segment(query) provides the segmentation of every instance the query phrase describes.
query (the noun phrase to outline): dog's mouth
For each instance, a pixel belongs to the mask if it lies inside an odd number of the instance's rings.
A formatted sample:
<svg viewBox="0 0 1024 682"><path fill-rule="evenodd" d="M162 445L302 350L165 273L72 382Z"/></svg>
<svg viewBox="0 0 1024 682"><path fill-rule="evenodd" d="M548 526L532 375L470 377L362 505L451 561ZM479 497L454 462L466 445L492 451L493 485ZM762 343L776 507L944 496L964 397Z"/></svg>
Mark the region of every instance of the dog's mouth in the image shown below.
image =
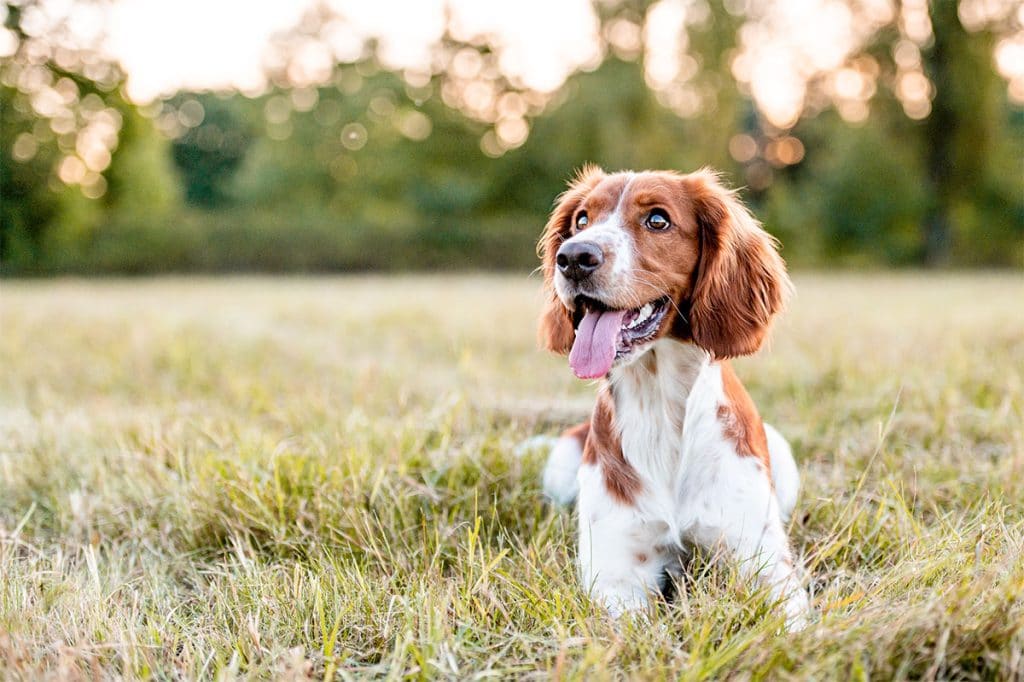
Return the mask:
<svg viewBox="0 0 1024 682"><path fill-rule="evenodd" d="M669 297L662 297L637 308L626 310L610 308L601 301L585 296L578 296L575 300L574 323L576 330L576 337L569 357L570 365L577 377L587 379L605 376L611 368L615 361L629 355L638 347L654 339L670 307Z"/></svg>

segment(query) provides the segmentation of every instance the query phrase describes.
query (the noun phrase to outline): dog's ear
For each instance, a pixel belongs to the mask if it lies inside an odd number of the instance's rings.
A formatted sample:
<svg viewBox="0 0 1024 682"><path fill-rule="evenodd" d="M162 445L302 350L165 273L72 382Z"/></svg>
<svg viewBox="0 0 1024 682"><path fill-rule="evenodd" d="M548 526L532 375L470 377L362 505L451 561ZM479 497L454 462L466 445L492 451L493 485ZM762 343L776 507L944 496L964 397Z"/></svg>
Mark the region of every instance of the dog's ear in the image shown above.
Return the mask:
<svg viewBox="0 0 1024 682"><path fill-rule="evenodd" d="M683 178L693 202L700 243L700 255L693 289L690 297L689 324L694 342L720 359L753 353L761 346L775 314L782 309L792 289L784 263L778 253L776 240L766 232L729 189L724 188L714 173L704 170Z"/></svg>
<svg viewBox="0 0 1024 682"><path fill-rule="evenodd" d="M542 262L545 302L538 329L539 341L544 348L560 354L568 354L571 349L575 336L571 313L561 302L554 289L555 260L557 252L561 245L571 234L571 220L577 208L591 190L605 177L605 173L597 165L586 165L579 171L565 192L559 196L538 244L538 254Z"/></svg>

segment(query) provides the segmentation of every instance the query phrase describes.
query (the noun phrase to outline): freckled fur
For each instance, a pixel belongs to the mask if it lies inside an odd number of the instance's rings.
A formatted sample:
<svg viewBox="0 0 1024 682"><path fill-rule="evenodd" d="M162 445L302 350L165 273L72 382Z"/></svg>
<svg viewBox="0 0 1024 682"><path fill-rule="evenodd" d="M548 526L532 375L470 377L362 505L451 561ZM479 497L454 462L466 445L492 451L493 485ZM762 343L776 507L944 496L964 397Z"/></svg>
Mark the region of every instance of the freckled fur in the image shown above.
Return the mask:
<svg viewBox="0 0 1024 682"><path fill-rule="evenodd" d="M720 365L722 376L725 401L718 406L718 413L725 435L734 442L738 454L756 457L770 472L770 461L767 437L763 423L752 400L729 363L724 360Z"/></svg>

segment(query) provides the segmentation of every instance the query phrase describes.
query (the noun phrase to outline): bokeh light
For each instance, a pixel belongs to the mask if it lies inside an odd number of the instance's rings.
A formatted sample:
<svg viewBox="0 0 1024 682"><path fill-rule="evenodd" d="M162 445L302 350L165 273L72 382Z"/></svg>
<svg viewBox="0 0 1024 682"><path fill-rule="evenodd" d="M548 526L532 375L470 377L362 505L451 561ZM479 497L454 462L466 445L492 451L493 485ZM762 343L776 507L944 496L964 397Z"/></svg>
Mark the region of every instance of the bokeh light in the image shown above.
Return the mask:
<svg viewBox="0 0 1024 682"><path fill-rule="evenodd" d="M368 140L368 132L365 126L357 122L352 122L345 125L341 131L341 142L349 150L356 151L363 148L366 144Z"/></svg>
<svg viewBox="0 0 1024 682"><path fill-rule="evenodd" d="M345 95L357 96L380 69L401 72L408 101L417 107L436 95L450 108L486 125L480 138L480 150L494 158L523 145L531 134L532 121L556 101L559 88L570 74L595 68L608 56L643 61L644 77L660 103L684 119L715 114L722 85L693 43L715 21L709 0L656 0L642 14L624 5L595 6L587 0L530 0L517 4L450 0L361 2L342 0L266 3L183 1L172 7L158 0L121 0L113 4L70 2L29 3L20 24L27 37L18 60L0 67L0 80L25 96L13 105L34 112L45 123L15 137L9 154L16 162L29 163L52 138L61 154L54 163L54 177L102 196L122 125L119 112L95 92L83 92L72 78L54 75L47 62L87 76L103 92L112 91L127 73L124 93L173 141L195 130L198 147L213 151L225 144L226 130L205 123L204 106L194 97L171 103L160 98L179 88L237 89L249 95L271 93L263 105L267 137L283 142L295 133L294 113L311 113L325 128L342 124L342 110L331 97L322 102L318 88L331 82ZM832 107L849 125L865 125L880 87L892 91L907 118L920 121L931 115L936 90L927 73L921 51L931 50L934 39L928 0L727 0L721 5L736 23L736 46L722 53L741 93L755 103L768 136L732 135L727 151L758 182L770 182L772 169L801 163L804 143L788 133L802 117ZM1013 102L1024 105L1024 6L1014 0L958 0L958 18L968 32L998 28L991 59ZM436 123L387 88L368 97L365 115L344 125L335 144L352 152L364 148L379 123L411 141L427 140ZM865 51L865 47L887 26L899 32L888 56ZM0 56L19 50L17 36L5 28L0 29Z"/></svg>

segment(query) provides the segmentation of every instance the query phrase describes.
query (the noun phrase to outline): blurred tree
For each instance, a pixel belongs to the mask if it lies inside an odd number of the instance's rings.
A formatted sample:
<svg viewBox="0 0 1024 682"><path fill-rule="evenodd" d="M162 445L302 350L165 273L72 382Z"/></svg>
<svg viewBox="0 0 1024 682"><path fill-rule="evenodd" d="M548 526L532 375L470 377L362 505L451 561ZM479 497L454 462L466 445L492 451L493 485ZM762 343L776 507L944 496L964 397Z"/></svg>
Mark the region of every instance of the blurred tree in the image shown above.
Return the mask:
<svg viewBox="0 0 1024 682"><path fill-rule="evenodd" d="M70 39L62 19L51 15L39 0L24 0L0 5L4 33L13 46L10 54L0 65L0 148L3 152L0 170L0 261L5 267L41 261L47 248L47 231L57 223L69 230L83 229L95 212L72 195L68 185L77 185L92 195L104 182L100 173L110 152L108 131L117 114L109 100L118 98L110 92L119 75L113 67L95 62L87 48Z"/></svg>
<svg viewBox="0 0 1024 682"><path fill-rule="evenodd" d="M1007 138L1005 129L1009 118L1005 84L992 67L994 40L991 31L968 32L961 23L955 2L934 2L930 6L934 37L931 45L922 51L924 71L934 85L931 112L921 129L931 199L923 223L925 238L925 262L932 265L949 265L957 218L956 209L972 197L987 193L991 186L990 175L1005 172L993 142ZM1012 207L1007 204L1007 218L1011 215Z"/></svg>
<svg viewBox="0 0 1024 682"><path fill-rule="evenodd" d="M818 178L804 176L803 181L817 185L824 178L827 194L863 197L852 202L868 209L858 219L840 211L824 217L827 231L836 237L827 250L833 252L864 240L844 241L843 235L875 235L876 243L894 239L902 245L883 250L895 263L916 262L938 267L953 262L955 250L961 263L972 259L980 240L1003 244L1002 257L989 250L985 262L1020 265L1024 258L1024 225L1019 218L1024 212L1024 128L1009 99L1007 84L994 67L997 41L1013 33L1024 39L1019 6L1012 2L966 0L910 1L881 6L879 14L856 0L846 0L853 32L866 35L837 67L809 76L800 116L814 120L829 101L850 126L831 117L828 136L835 145L820 137L807 155L843 148L844 157L828 167L832 170ZM906 186L906 178L914 178L906 194L896 197L891 193L866 194L879 176L889 176L897 186ZM825 126L791 120L780 133L793 126L798 135L814 129L820 135ZM875 155L840 141L846 139L864 141ZM909 219L917 224L917 239L908 239L906 228ZM885 195L893 202L887 208L877 199ZM766 21L771 10L750 20ZM851 167L863 170L858 174L847 172ZM856 228L851 220L865 221Z"/></svg>
<svg viewBox="0 0 1024 682"><path fill-rule="evenodd" d="M186 200L194 206L211 207L223 204L227 197L227 189L235 173L241 165L252 139L252 134L230 105L221 98L213 94L189 95L174 97L168 104L179 112L179 117L187 123L185 132L173 140L173 160L183 178Z"/></svg>
<svg viewBox="0 0 1024 682"><path fill-rule="evenodd" d="M1006 84L992 66L996 38L1018 29L1019 15L1006 3L991 3L982 9L976 0L925 3L918 1L871 7L848 0L846 14L832 6L832 16L846 17L850 44L831 62L798 54L789 66L796 71L774 89L798 89L786 115L769 116L756 111L779 92L756 90L757 59L773 57L772 53L751 52L750 42L787 26L777 9L788 4L736 0L722 3L695 1L671 11L672 1L624 0L594 4L607 61L594 78L572 78L554 97L530 93L502 76L494 58L501 48L484 36L461 42L446 34L434 58L435 83L447 105L484 124L481 145L490 156L531 157L527 163L500 163L515 187L549 152L560 167L595 159L613 167L710 165L730 170L738 160L755 203L766 203L773 180L787 186L806 184L819 192L776 188L781 196L833 197L835 206L858 208L858 215L819 210L815 252L828 258L881 246L874 257L893 263L948 264L955 247L962 261L979 248L969 242L979 228L1006 244L1020 244L1019 217L1022 209L1019 162L990 143L1021 138L1008 130L1011 109ZM318 27L330 22L331 12L321 8L282 49L282 64L288 64L288 53L321 39ZM522 120L508 116L492 103L511 96L534 97ZM909 182L906 194L880 202L872 191ZM801 172L799 165L823 154L837 158L815 159L817 168L830 168L829 177ZM679 65L669 77L654 71L676 49ZM991 262L1020 263L1022 250L1016 246ZM672 46L662 25L669 17L681 32ZM840 115L814 121L831 103ZM683 121L665 122L665 110L675 112ZM886 176L897 182L883 187L872 182ZM816 144L804 145L800 136L816 134ZM992 222L984 228L978 218L983 211ZM809 18L787 17L796 27ZM781 202L774 200L773 215L780 215ZM810 41L816 50L836 49ZM781 33L774 40L784 41L794 36ZM867 134L859 131L871 114Z"/></svg>
<svg viewBox="0 0 1024 682"><path fill-rule="evenodd" d="M260 97L188 92L139 108L122 97L120 72L85 46L75 46L37 1L7 3L6 23L19 38L14 56L0 65L0 220L0 257L4 271L324 270L533 267L533 244L554 196L579 164L594 160L610 169L714 165L747 185L743 195L782 239L793 264L1024 264L1024 112L1013 107L992 62L993 43L1007 19L967 21L962 2L899 5L917 8L914 22L894 15L872 25L842 61L807 77L805 97L792 115L769 114L742 61L750 38L772 26L767 12L784 5L750 0L598 3L600 61L589 64L554 92L534 92L502 70L501 46L485 35L462 41L446 33L426 64L396 72L381 67L370 41L356 60L311 71L290 59L325 40L324 27L339 18L321 4L294 30L278 38L269 74L273 87ZM850 0L851 15L860 27L862 5Z"/></svg>
<svg viewBox="0 0 1024 682"><path fill-rule="evenodd" d="M98 229L127 207L145 205L146 220L159 220L164 212L171 210L172 197L163 148L154 128L122 94L123 74L115 64L102 58L95 44L71 32L67 26L74 13L100 11L102 2L82 2L65 6L34 0L22 0L2 5L4 31L13 43L12 54L0 64L0 199L0 264L5 272L47 269L75 269L83 265L82 256Z"/></svg>
<svg viewBox="0 0 1024 682"><path fill-rule="evenodd" d="M60 210L55 191L48 186L47 180L56 162L58 153L55 145L47 144L31 132L37 119L24 109L23 101L14 89L6 85L0 85L0 147L3 151L3 157L0 161L0 257L0 263L29 263L41 257L42 239L46 226L52 224Z"/></svg>
<svg viewBox="0 0 1024 682"><path fill-rule="evenodd" d="M123 121L116 150L107 173L107 191L101 199L108 210L116 213L120 219L134 221L163 219L177 210L180 198L177 185L173 181L174 176L169 151L170 144L167 138L157 133L151 120L144 116L136 107L124 106Z"/></svg>

